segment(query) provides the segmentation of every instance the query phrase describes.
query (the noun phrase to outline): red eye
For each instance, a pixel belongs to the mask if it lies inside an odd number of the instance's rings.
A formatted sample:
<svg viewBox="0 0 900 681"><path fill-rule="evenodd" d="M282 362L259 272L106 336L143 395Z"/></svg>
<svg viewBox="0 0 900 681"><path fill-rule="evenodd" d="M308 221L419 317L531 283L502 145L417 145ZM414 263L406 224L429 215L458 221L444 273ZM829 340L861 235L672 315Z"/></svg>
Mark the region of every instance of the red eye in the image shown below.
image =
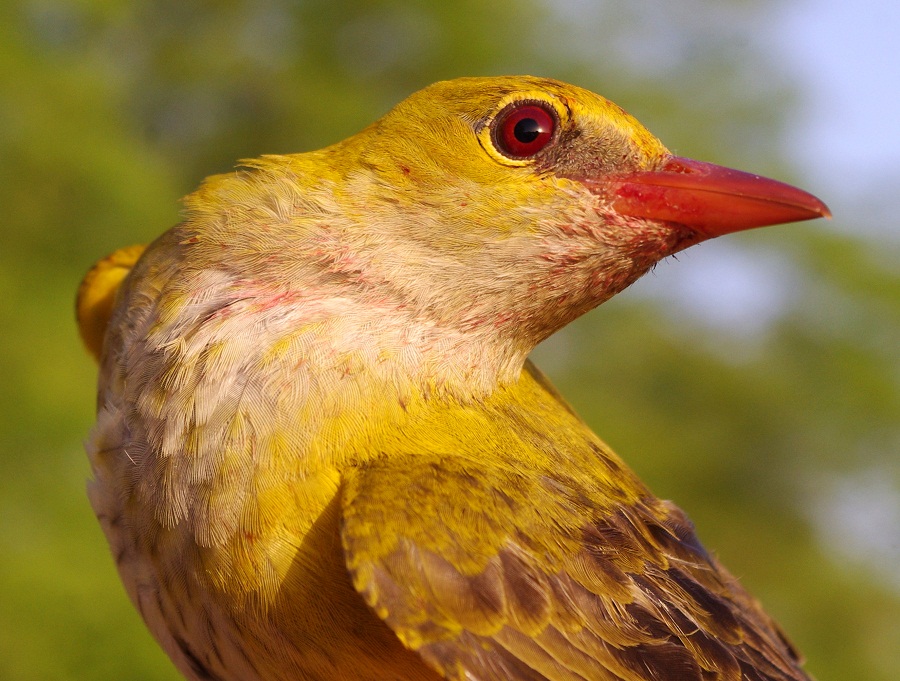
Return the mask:
<svg viewBox="0 0 900 681"><path fill-rule="evenodd" d="M493 126L494 143L503 154L515 158L525 158L534 155L546 146L552 140L556 126L556 116L543 106L536 104L520 104L511 107L499 115Z"/></svg>

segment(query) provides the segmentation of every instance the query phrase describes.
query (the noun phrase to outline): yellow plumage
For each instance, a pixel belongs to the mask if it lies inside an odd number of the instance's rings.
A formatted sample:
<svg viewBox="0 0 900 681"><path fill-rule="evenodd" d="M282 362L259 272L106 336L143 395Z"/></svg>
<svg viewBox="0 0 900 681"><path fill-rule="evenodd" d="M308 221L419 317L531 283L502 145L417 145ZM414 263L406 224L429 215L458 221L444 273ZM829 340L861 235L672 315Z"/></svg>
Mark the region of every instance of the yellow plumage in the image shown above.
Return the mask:
<svg viewBox="0 0 900 681"><path fill-rule="evenodd" d="M186 219L146 248L123 249L94 267L79 290L78 317L85 344L100 361L98 419L87 447L95 476L89 492L128 592L150 628L182 673L192 679L804 679L795 654L763 611L701 547L682 511L655 498L564 403L525 357L546 336L627 286L660 259L704 238L746 227L827 214L822 203L785 185L674 157L637 122L603 97L544 78L510 77L448 81L426 88L355 137L317 152L259 158L233 173L210 178L186 200Z"/></svg>
<svg viewBox="0 0 900 681"><path fill-rule="evenodd" d="M145 248L141 244L120 249L99 261L94 265L82 281L77 294L76 307L79 329L84 345L98 362L102 351L103 340L115 303L115 298L122 281L134 265Z"/></svg>

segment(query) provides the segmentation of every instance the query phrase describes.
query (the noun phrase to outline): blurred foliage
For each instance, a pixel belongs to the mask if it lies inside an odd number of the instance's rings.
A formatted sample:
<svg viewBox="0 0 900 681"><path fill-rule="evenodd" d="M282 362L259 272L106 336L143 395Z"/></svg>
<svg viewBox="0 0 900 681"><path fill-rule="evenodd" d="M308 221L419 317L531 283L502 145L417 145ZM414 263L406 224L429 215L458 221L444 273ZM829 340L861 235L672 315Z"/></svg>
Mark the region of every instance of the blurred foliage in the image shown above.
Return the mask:
<svg viewBox="0 0 900 681"><path fill-rule="evenodd" d="M176 198L242 157L315 148L352 134L421 85L452 76L527 72L561 78L601 92L631 111L679 153L783 176L790 174L778 145L796 88L750 37L766 25L766 2L593 3L576 0L417 1L239 0L137 3L120 0L9 0L0 6L0 201L5 210L0 251L0 323L3 329L0 406L0 679L177 679L128 603L82 489L89 470L79 445L91 426L95 371L77 340L71 304L80 275L96 258L124 244L149 240L179 219ZM537 357L584 416L662 496L675 499L692 514L702 537L765 603L809 658L809 668L821 681L900 679L900 470L897 453L900 443L900 288L895 247L860 239L866 215L832 229L814 225L743 234L661 266L650 278L562 332L537 351ZM745 326L698 323L697 295L678 295L678 271L727 254L730 249L753 261L783 264L762 281L782 303L749 334Z"/></svg>

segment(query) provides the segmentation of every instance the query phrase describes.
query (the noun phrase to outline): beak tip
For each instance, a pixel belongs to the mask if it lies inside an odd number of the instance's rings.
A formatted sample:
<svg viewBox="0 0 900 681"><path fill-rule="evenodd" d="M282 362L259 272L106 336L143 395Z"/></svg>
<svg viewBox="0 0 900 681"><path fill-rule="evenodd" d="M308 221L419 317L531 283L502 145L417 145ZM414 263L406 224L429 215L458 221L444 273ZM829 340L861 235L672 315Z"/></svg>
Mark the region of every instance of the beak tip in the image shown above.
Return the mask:
<svg viewBox="0 0 900 681"><path fill-rule="evenodd" d="M833 219L831 211L826 204L816 197L808 193L809 201L804 207L808 213L806 217L801 219L806 219L810 220L822 218L829 220Z"/></svg>

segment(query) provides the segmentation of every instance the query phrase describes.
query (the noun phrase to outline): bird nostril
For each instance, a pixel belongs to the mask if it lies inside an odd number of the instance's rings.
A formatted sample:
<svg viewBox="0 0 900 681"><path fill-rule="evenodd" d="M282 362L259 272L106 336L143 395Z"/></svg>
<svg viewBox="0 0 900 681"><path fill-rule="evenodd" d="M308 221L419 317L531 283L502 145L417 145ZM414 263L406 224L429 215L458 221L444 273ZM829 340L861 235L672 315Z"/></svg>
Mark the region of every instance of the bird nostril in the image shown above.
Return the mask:
<svg viewBox="0 0 900 681"><path fill-rule="evenodd" d="M696 172L696 167L689 164L684 163L680 157L676 157L672 156L663 165L661 170L667 172L689 174Z"/></svg>

